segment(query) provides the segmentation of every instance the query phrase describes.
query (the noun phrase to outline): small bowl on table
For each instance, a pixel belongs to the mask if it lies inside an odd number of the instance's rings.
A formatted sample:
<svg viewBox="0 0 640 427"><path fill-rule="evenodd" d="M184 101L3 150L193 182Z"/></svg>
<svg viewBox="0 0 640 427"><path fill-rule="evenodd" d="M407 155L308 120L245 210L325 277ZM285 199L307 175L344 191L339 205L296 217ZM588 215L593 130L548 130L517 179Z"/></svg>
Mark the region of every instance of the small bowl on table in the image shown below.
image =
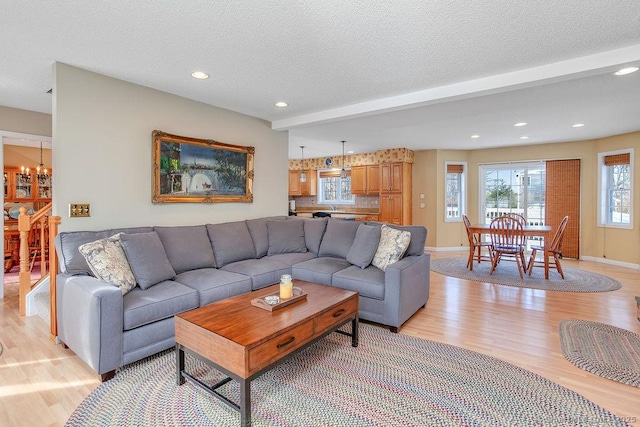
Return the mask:
<svg viewBox="0 0 640 427"><path fill-rule="evenodd" d="M269 295L264 297L264 301L269 305L275 305L281 302L279 296L275 295Z"/></svg>

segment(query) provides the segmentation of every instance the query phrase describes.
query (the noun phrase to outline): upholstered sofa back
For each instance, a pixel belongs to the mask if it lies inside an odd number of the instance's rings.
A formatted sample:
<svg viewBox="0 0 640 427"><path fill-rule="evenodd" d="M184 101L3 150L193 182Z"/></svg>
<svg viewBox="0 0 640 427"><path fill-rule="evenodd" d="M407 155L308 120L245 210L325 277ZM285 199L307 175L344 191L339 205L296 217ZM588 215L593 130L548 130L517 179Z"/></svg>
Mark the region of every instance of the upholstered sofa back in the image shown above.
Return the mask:
<svg viewBox="0 0 640 427"><path fill-rule="evenodd" d="M122 233L128 234L156 232L160 238L168 259L176 273L203 268L220 268L233 262L264 257L268 255L290 252L310 252L315 255L346 258L355 238L360 222L328 218L302 218L282 216L276 216L226 223L189 226L164 226L124 228L94 231L62 232L55 238L61 273L76 274L91 274L90 268L78 249L83 244ZM405 256L418 255L423 253L426 239L426 228L421 226L392 226L390 227L411 232L411 240ZM382 226L380 222L366 222L367 225Z"/></svg>

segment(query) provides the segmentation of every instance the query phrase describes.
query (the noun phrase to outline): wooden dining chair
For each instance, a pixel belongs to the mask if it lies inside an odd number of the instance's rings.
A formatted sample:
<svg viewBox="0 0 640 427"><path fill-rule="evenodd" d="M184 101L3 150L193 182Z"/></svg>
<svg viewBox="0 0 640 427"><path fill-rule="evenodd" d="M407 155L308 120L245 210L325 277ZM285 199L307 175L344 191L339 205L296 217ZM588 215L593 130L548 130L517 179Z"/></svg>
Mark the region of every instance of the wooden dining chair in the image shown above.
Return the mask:
<svg viewBox="0 0 640 427"><path fill-rule="evenodd" d="M549 246L548 254L551 258L549 260L549 268L555 268L563 279L564 279L563 271L559 260L562 256L562 245L564 234L569 218L569 216L565 216L560 223L552 240ZM532 273L533 266L540 266L544 267L544 260L540 261L535 260L537 252L540 251L544 253L544 246L531 245L532 252L527 267L530 276Z"/></svg>
<svg viewBox="0 0 640 427"><path fill-rule="evenodd" d="M504 257L513 258L516 262L521 279L523 279L523 275L526 271L526 267L524 251L525 251L523 224L516 218L507 215L495 218L490 225L490 234L493 247L493 259L490 273L492 275L499 261Z"/></svg>
<svg viewBox="0 0 640 427"><path fill-rule="evenodd" d="M517 213L511 212L507 213L506 212L505 216L511 217L515 219L521 223L524 228L527 225L527 221L525 217L522 215Z"/></svg>
<svg viewBox="0 0 640 427"><path fill-rule="evenodd" d="M471 224L469 218L463 214L463 220L467 232L470 248L467 266L473 272L473 259L476 258L479 264L482 260L493 262L493 256L492 243L489 241L482 241L479 235L472 232L470 228ZM488 255L483 255L482 248L486 248Z"/></svg>

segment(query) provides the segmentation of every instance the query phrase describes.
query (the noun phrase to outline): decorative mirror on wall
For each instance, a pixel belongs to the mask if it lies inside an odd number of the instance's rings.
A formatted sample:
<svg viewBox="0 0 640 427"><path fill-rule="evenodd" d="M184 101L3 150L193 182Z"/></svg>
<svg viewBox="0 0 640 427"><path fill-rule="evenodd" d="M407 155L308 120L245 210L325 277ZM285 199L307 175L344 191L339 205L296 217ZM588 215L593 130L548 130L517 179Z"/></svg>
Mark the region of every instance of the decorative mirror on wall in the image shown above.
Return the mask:
<svg viewBox="0 0 640 427"><path fill-rule="evenodd" d="M209 203L234 202L253 203L252 187L254 174L254 147L233 145L210 140L193 138L169 134L155 129L152 134L153 153L152 178L153 194L152 203Z"/></svg>

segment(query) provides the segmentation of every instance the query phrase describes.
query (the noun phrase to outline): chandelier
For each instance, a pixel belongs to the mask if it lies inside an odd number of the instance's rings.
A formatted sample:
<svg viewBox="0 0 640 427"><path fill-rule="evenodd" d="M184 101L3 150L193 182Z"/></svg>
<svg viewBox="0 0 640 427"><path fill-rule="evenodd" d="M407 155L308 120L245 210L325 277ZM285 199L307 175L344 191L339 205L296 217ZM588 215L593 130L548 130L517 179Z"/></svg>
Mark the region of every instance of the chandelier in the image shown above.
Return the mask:
<svg viewBox="0 0 640 427"><path fill-rule="evenodd" d="M43 158L43 144L40 140L40 161L39 165L35 168L36 172L36 176L38 180L41 184L49 178L49 174L48 169L44 167ZM31 168L23 166L21 166L21 171L18 175L18 179L19 179L22 185L27 185L31 183Z"/></svg>

